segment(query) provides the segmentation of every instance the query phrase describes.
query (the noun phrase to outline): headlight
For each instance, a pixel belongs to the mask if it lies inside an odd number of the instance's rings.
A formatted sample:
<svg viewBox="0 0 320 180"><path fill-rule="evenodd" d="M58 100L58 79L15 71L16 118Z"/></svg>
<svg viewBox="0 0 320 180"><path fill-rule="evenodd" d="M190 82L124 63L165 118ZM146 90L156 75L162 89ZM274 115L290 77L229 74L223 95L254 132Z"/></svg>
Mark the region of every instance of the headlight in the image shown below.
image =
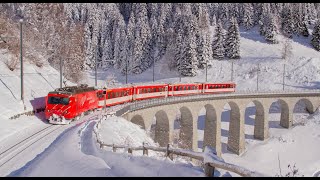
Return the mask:
<svg viewBox="0 0 320 180"><path fill-rule="evenodd" d="M48 112L50 112L49 108L47 111Z"/></svg>

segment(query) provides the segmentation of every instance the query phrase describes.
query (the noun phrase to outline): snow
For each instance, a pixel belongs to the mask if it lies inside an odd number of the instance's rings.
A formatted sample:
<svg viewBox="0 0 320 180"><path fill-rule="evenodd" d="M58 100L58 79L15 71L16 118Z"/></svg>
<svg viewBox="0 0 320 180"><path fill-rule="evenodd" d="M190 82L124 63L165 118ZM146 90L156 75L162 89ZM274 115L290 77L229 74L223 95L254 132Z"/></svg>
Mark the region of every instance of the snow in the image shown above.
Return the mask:
<svg viewBox="0 0 320 180"><path fill-rule="evenodd" d="M175 157L173 162L165 157L162 153L149 152L149 157L142 156L142 151L130 155L119 149L115 154L108 149L100 150L96 144L91 131L97 118L92 121L88 121L87 128L82 127L86 123L71 127L52 141L46 140L47 147L34 158L29 160L18 169L12 168L11 176L204 176L203 171L196 163L190 163L188 159ZM269 139L263 142L253 139L253 127L255 108L252 103L247 105L245 122L246 150L243 155L238 156L228 151L226 147L229 125L230 107L226 104L222 117L221 127L222 155L223 161L272 176L279 175L280 171L283 176L289 171L288 165L295 165L298 169L298 176L320 176L320 156L318 152L320 145L320 110L310 116L303 111L294 112L294 125L292 129L285 129L279 126L280 112L278 103L274 103L269 109ZM258 62L260 64L259 83L259 90L282 90L283 61L281 57L282 42L283 38L279 36L280 44L269 44L259 34L256 28L249 31L240 30L240 50L241 60L234 60L234 81L237 85L237 91L244 90L256 91L257 69ZM10 72L4 63L11 55L0 49L0 141L2 145L0 151L38 130L48 126L41 112L34 117L23 115L16 119L8 119L14 115L24 112L23 105L20 99L20 68ZM286 70L285 90L300 90L319 89L320 73L319 52L311 48L310 38L300 37L294 37L292 45L293 49L293 57L286 62ZM47 64L40 68L25 61L24 68L24 101L27 111L43 105L43 97L50 91L59 87L59 72L54 69ZM102 121L102 125L99 132L105 142L136 145L141 146L143 141L157 147L147 132L121 118L112 117ZM213 67L208 70L208 81L213 82L225 82L231 80L231 64L229 60L213 61ZM176 83L181 80L175 71L169 71L165 58L155 63L155 83ZM98 87L112 86L112 81L119 86L124 86L125 77L113 69L103 72L98 70ZM128 83L143 84L152 81L152 67L138 75L128 75ZM182 77L181 82L205 82L205 70L199 70L197 77ZM216 169L215 176L240 176L232 172ZM94 72L87 71L87 78L82 81L94 86ZM204 108L199 114L199 121L203 122L205 111ZM203 130L199 129L199 142L203 137ZM79 132L83 128L83 133L80 137ZM280 160L280 169L279 164L278 156Z"/></svg>

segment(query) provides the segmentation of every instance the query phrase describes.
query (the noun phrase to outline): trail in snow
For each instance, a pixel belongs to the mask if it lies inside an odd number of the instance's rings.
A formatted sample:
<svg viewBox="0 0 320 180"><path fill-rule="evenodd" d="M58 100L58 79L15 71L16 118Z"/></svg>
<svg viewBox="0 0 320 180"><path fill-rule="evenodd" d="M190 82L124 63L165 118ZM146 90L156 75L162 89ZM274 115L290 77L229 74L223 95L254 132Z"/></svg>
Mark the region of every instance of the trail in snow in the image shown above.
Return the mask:
<svg viewBox="0 0 320 180"><path fill-rule="evenodd" d="M10 173L8 176L75 176L79 177L84 176L163 176L204 176L203 172L201 168L196 168L189 164L165 162L147 157L136 157L126 154L121 154L100 150L95 143L95 139L92 135L95 122L93 121L86 121L78 124L66 130L62 133L41 153L36 156L33 160L29 161L26 165L19 169ZM83 133L79 133L82 129ZM81 146L78 145L81 141ZM87 125L84 129L83 127Z"/></svg>

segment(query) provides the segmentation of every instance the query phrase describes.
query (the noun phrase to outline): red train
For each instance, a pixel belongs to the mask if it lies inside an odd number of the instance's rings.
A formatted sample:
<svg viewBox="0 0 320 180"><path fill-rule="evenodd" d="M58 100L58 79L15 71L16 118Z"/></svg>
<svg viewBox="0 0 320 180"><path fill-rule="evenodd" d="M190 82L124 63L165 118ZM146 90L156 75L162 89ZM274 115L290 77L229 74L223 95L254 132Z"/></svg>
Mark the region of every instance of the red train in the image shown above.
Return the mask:
<svg viewBox="0 0 320 180"><path fill-rule="evenodd" d="M161 84L143 85L126 87L107 89L104 93L104 89L95 89L86 85L75 86L60 88L48 93L46 97L46 102L45 115L47 120L53 124L68 124L73 120L75 120L82 116L87 112L103 108L105 102L106 100L106 107L114 106L115 105L140 100L155 98L166 98L172 96L182 96L198 94L226 93L235 92L236 83L190 83L188 84Z"/></svg>

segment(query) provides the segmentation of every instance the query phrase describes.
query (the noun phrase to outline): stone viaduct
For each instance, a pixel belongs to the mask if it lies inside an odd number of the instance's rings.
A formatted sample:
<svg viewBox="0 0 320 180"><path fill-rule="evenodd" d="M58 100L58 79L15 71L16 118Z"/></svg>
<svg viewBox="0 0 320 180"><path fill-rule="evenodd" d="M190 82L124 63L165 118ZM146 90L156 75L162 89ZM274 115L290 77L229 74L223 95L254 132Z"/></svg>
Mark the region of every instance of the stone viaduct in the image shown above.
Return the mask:
<svg viewBox="0 0 320 180"><path fill-rule="evenodd" d="M254 122L254 138L262 141L267 139L269 126L268 121L269 109L273 102L278 101L281 109L280 125L285 128L290 128L293 123L293 110L295 106L299 101L303 101L308 112L313 113L320 104L320 91L314 92L283 93L272 93L238 94L208 95L204 95L191 98L184 97L180 97L161 99L156 99L146 102L136 102L128 106L126 112L117 114L132 122L139 125L144 129L149 130L151 126L154 117L156 118L155 137L155 142L158 142L162 147L173 141L173 136L174 122L177 112L181 111L181 118L180 123L181 127L179 136L180 140L186 149L197 150L197 144L198 140L197 129L198 114L203 107L206 109L203 147L208 145L216 148L218 155L221 156L221 116L224 106L228 103L231 108L230 114L229 131L227 146L228 150L240 155L245 151L245 134L244 129L245 121L245 110L248 104L252 102L256 108L256 114Z"/></svg>

